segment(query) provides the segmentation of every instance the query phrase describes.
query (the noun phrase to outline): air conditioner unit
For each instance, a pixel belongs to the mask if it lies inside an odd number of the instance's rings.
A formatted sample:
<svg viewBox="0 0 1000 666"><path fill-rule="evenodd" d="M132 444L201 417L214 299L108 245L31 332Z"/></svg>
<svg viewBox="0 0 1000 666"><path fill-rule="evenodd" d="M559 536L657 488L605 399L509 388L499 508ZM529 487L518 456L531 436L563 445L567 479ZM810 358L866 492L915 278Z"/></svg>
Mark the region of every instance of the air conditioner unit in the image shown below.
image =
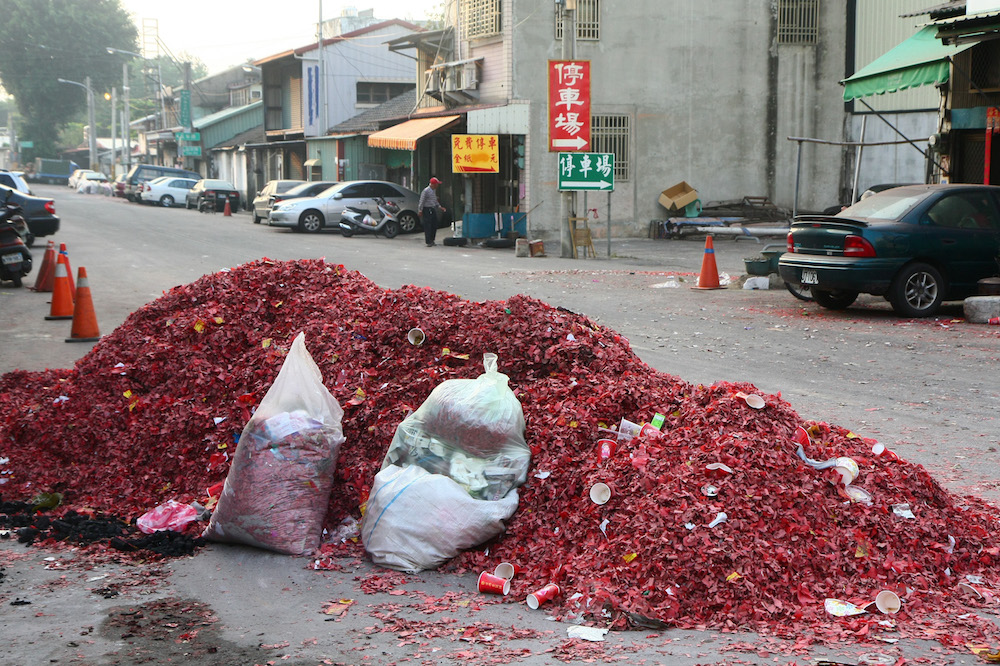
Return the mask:
<svg viewBox="0 0 1000 666"><path fill-rule="evenodd" d="M436 93L441 91L441 71L438 69L434 69L427 72L427 76L426 93Z"/></svg>
<svg viewBox="0 0 1000 666"><path fill-rule="evenodd" d="M466 89L478 89L479 70L477 62L469 62L464 64L462 72L463 86Z"/></svg>

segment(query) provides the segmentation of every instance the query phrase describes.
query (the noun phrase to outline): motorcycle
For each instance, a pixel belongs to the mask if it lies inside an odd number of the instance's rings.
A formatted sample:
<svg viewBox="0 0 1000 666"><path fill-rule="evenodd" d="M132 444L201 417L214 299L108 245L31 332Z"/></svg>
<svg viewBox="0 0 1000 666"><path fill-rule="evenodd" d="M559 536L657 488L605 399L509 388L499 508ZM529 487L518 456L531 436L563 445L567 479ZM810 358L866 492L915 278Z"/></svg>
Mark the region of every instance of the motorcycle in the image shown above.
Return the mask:
<svg viewBox="0 0 1000 666"><path fill-rule="evenodd" d="M374 197L379 215L378 219L373 217L370 211L364 208L348 206L343 210L339 226L343 237L350 237L356 233L372 233L377 235L381 233L387 238L393 238L399 234L401 227L397 218L400 211L399 206L393 202L380 197Z"/></svg>
<svg viewBox="0 0 1000 666"><path fill-rule="evenodd" d="M9 202L9 192L0 204L0 261L0 281L12 281L15 287L21 287L23 278L30 273L32 266L32 256L23 239L27 233L27 227L22 214L22 209L17 204Z"/></svg>

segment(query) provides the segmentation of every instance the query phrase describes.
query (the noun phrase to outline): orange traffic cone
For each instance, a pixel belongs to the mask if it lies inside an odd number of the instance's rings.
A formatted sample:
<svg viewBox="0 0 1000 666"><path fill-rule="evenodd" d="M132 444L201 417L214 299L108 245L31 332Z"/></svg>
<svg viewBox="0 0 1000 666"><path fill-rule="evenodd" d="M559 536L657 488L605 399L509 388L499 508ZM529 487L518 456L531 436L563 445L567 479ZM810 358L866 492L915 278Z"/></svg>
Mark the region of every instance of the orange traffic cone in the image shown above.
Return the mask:
<svg viewBox="0 0 1000 666"><path fill-rule="evenodd" d="M697 286L691 288L696 289L721 289L718 272L715 256L712 236L706 236L705 252Z"/></svg>
<svg viewBox="0 0 1000 666"><path fill-rule="evenodd" d="M50 315L45 317L46 320L72 319L74 309L73 298L70 289L67 270L67 263L60 261L55 265L53 295L51 303Z"/></svg>
<svg viewBox="0 0 1000 666"><path fill-rule="evenodd" d="M78 272L77 289L77 295L74 307L71 337L66 339L66 342L90 342L99 340L101 336L99 330L94 309L86 271L85 267L80 267Z"/></svg>
<svg viewBox="0 0 1000 666"><path fill-rule="evenodd" d="M223 214L225 216L231 216L232 212L230 202L228 198L227 197L225 204Z"/></svg>
<svg viewBox="0 0 1000 666"><path fill-rule="evenodd" d="M74 299L76 290L73 278L71 265L70 264L65 244L60 244L60 250L57 259L57 263L64 263L66 267L68 282L71 294Z"/></svg>
<svg viewBox="0 0 1000 666"><path fill-rule="evenodd" d="M56 254L54 241L50 240L47 244L42 264L40 268L34 285L32 289L38 292L51 292L53 289L54 275L54 266L56 262Z"/></svg>

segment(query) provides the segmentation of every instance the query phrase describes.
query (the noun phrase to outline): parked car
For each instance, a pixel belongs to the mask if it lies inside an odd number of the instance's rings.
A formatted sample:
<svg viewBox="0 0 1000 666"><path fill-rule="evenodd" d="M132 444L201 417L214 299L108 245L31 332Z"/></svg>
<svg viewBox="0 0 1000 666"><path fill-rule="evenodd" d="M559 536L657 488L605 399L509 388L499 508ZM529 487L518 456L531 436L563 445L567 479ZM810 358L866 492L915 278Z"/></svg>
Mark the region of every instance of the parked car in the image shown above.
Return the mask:
<svg viewBox="0 0 1000 666"><path fill-rule="evenodd" d="M306 198L318 196L327 189L339 184L338 181L309 181L296 186L283 193L276 193L273 198L271 209L276 204L280 202L295 198Z"/></svg>
<svg viewBox="0 0 1000 666"><path fill-rule="evenodd" d="M142 184L139 189L141 203L156 204L166 207L170 207L185 199L188 193L198 181L190 178L181 178L173 176L162 176Z"/></svg>
<svg viewBox="0 0 1000 666"><path fill-rule="evenodd" d="M787 252L779 258L779 273L786 282L809 287L816 304L835 311L849 307L861 292L885 297L898 315L909 317L933 316L943 301L958 300L977 293L979 280L1000 273L1000 187L954 184L906 186L875 193L834 216L805 215L796 218L787 237Z"/></svg>
<svg viewBox="0 0 1000 666"><path fill-rule="evenodd" d="M36 237L46 236L55 234L59 230L60 219L55 213L55 202L50 198L33 196L0 184L0 198L6 199L9 195L9 201L20 206L28 228L29 234L25 241L28 246L32 246Z"/></svg>
<svg viewBox="0 0 1000 666"><path fill-rule="evenodd" d="M90 169L76 169L70 176L67 183L69 188L75 190L77 187L81 178L87 173L97 173Z"/></svg>
<svg viewBox="0 0 1000 666"><path fill-rule="evenodd" d="M240 202L240 195L237 189L227 181L215 179L203 179L196 182L194 186L185 194L185 205L187 209L194 208L201 210L205 204L212 206L218 212L223 212L227 199L229 202L231 211L238 211Z"/></svg>
<svg viewBox="0 0 1000 666"><path fill-rule="evenodd" d="M30 195L32 193L26 181L22 172L11 171L6 169L0 169L0 184Z"/></svg>
<svg viewBox="0 0 1000 666"><path fill-rule="evenodd" d="M259 224L261 220L267 217L270 210L273 205L275 194L283 194L293 188L306 182L299 180L270 180L265 185L256 195L252 200L251 209L254 224Z"/></svg>
<svg viewBox="0 0 1000 666"><path fill-rule="evenodd" d="M112 192L112 188L108 178L103 173L95 172L89 172L81 175L77 182L76 189L77 193L92 194L102 194L110 197Z"/></svg>
<svg viewBox="0 0 1000 666"><path fill-rule="evenodd" d="M126 174L122 173L116 177L112 184L112 196L124 198L126 196L125 192L126 184Z"/></svg>
<svg viewBox="0 0 1000 666"><path fill-rule="evenodd" d="M141 184L162 176L172 176L199 180L203 178L199 173L180 168L143 164L137 164L130 169L125 180L125 195L128 200L135 202L140 202L138 187Z"/></svg>
<svg viewBox="0 0 1000 666"><path fill-rule="evenodd" d="M342 212L346 206L365 208L372 212L376 211L374 197L380 197L400 207L398 218L402 232L411 232L419 228L419 220L416 214L419 198L417 193L398 185L384 181L345 181L326 190L316 197L301 199L291 199L275 204L270 213L269 224L273 226L290 227L296 230L314 233L326 228L337 229Z"/></svg>

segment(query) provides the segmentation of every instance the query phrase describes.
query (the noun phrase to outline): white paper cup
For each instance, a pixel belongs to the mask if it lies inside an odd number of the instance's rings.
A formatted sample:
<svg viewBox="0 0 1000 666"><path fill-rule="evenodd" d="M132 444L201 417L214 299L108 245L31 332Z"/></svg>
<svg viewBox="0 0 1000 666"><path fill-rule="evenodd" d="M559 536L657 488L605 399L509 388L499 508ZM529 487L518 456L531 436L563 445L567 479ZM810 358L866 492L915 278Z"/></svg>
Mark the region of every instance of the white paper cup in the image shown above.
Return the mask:
<svg viewBox="0 0 1000 666"><path fill-rule="evenodd" d="M407 339L409 343L415 346L420 346L425 341L426 337L422 329L415 327L409 330L407 334Z"/></svg>
<svg viewBox="0 0 1000 666"><path fill-rule="evenodd" d="M595 483L590 490L590 498L595 504L602 505L607 503L610 499L612 495L611 489L607 484L601 483Z"/></svg>
<svg viewBox="0 0 1000 666"><path fill-rule="evenodd" d="M857 462L848 457L841 457L836 459L836 469L841 475L844 485L850 485L857 477L860 471Z"/></svg>
<svg viewBox="0 0 1000 666"><path fill-rule="evenodd" d="M761 409L766 406L766 401L760 395L754 394L749 394L751 395L746 395L744 399L747 405L755 409Z"/></svg>
<svg viewBox="0 0 1000 666"><path fill-rule="evenodd" d="M876 595L875 604L878 610L884 614L895 614L900 610L901 604L900 600L897 594L888 590L883 590Z"/></svg>
<svg viewBox="0 0 1000 666"><path fill-rule="evenodd" d="M511 580L514 576L516 572L516 566L510 563L505 562L495 566L494 575L507 580Z"/></svg>

